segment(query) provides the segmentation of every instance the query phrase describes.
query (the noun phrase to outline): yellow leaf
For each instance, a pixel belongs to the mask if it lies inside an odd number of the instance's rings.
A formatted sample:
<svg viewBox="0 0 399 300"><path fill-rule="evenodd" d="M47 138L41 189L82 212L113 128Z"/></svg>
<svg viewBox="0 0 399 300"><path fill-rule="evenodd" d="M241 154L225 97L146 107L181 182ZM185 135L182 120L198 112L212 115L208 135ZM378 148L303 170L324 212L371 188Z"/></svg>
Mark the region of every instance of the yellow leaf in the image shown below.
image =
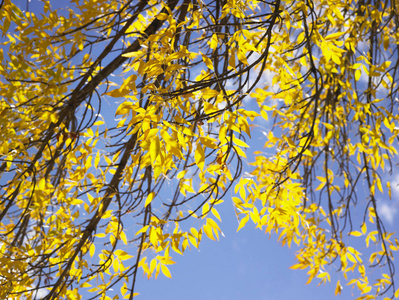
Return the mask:
<svg viewBox="0 0 399 300"><path fill-rule="evenodd" d="M202 208L202 214L204 218L209 212L210 208L209 203L205 203Z"/></svg>
<svg viewBox="0 0 399 300"><path fill-rule="evenodd" d="M101 125L105 123L103 120L100 120L96 121L93 125L93 126L97 126Z"/></svg>
<svg viewBox="0 0 399 300"><path fill-rule="evenodd" d="M210 58L209 58L205 55L200 52L200 53L202 56L203 60L208 68L212 70L214 70L214 67L212 62Z"/></svg>
<svg viewBox="0 0 399 300"><path fill-rule="evenodd" d="M157 156L159 155L160 149L160 142L158 137L156 135L151 142L150 147L150 151L151 161L152 165L156 160Z"/></svg>
<svg viewBox="0 0 399 300"><path fill-rule="evenodd" d="M159 20L166 20L168 17L169 16L165 13L161 13L159 14L155 17Z"/></svg>
<svg viewBox="0 0 399 300"><path fill-rule="evenodd" d="M115 252L115 254L119 259L123 261L124 260L126 260L134 257L133 255L129 255L128 253L123 250L119 249L118 248Z"/></svg>
<svg viewBox="0 0 399 300"><path fill-rule="evenodd" d="M362 289L362 294L365 294L370 292L372 288L370 287L372 286L367 286Z"/></svg>
<svg viewBox="0 0 399 300"><path fill-rule="evenodd" d="M305 269L307 266L303 264L299 263L297 264L296 264L290 267L290 269Z"/></svg>
<svg viewBox="0 0 399 300"><path fill-rule="evenodd" d="M137 56L140 52L138 51L133 51L135 52L131 52L122 54L122 57L128 57L128 58Z"/></svg>
<svg viewBox="0 0 399 300"><path fill-rule="evenodd" d="M250 146L243 141L235 137L234 133L233 135L234 139L233 138L233 143L238 146L243 147L249 148L248 147Z"/></svg>
<svg viewBox="0 0 399 300"><path fill-rule="evenodd" d="M380 192L383 193L383 190L381 180L378 178L376 178L376 180L377 186Z"/></svg>
<svg viewBox="0 0 399 300"><path fill-rule="evenodd" d="M384 35L383 43L384 49L386 52L389 47L390 43L390 39L388 35Z"/></svg>
<svg viewBox="0 0 399 300"><path fill-rule="evenodd" d="M161 264L161 270L164 275L165 276L169 278L172 278L171 274L169 270L165 265Z"/></svg>
<svg viewBox="0 0 399 300"><path fill-rule="evenodd" d="M74 199L69 203L72 205L78 205L84 203L84 201L80 199Z"/></svg>
<svg viewBox="0 0 399 300"><path fill-rule="evenodd" d="M93 242L90 246L89 250L90 254L90 257L93 257L95 253L95 246Z"/></svg>
<svg viewBox="0 0 399 300"><path fill-rule="evenodd" d="M315 191L321 190L326 184L326 182L321 182L317 188L316 187Z"/></svg>
<svg viewBox="0 0 399 300"><path fill-rule="evenodd" d="M195 156L194 154L195 161L198 167L202 170L204 169L205 161L205 154L203 149L201 145L202 144L197 144L197 146L195 152Z"/></svg>
<svg viewBox="0 0 399 300"><path fill-rule="evenodd" d="M214 216L221 222L222 222L221 218L218 212L215 208L212 208L211 211Z"/></svg>
<svg viewBox="0 0 399 300"><path fill-rule="evenodd" d="M130 293L129 293L125 295L123 299L130 299ZM140 293L133 293L133 297L140 295Z"/></svg>
<svg viewBox="0 0 399 300"><path fill-rule="evenodd" d="M345 34L345 32L335 32L337 33L333 33L325 37L325 40L335 40Z"/></svg>
<svg viewBox="0 0 399 300"><path fill-rule="evenodd" d="M336 7L335 6L333 10L335 14L340 20L344 20L344 18L340 10L341 9L339 9Z"/></svg>
<svg viewBox="0 0 399 300"><path fill-rule="evenodd" d="M208 218L207 220L207 224L208 224L213 228L218 231L221 231L217 223L212 219Z"/></svg>
<svg viewBox="0 0 399 300"><path fill-rule="evenodd" d="M112 214L113 211L111 210L107 210L102 216L101 218L104 219L110 218Z"/></svg>
<svg viewBox="0 0 399 300"><path fill-rule="evenodd" d="M102 95L107 95L115 98L119 98L123 97L127 95L132 91L128 89L126 89L122 90L118 88L105 93Z"/></svg>
<svg viewBox="0 0 399 300"><path fill-rule="evenodd" d="M357 262L353 255L349 253L346 253L346 257L350 260L348 261L352 261L351 262L356 264Z"/></svg>
<svg viewBox="0 0 399 300"><path fill-rule="evenodd" d="M243 157L246 158L246 155L244 151L240 148L236 146L233 146L234 152L235 150L238 155Z"/></svg>
<svg viewBox="0 0 399 300"><path fill-rule="evenodd" d="M218 38L216 33L214 33L211 38L211 39L208 43L211 49L214 50L217 48L218 44Z"/></svg>
<svg viewBox="0 0 399 300"><path fill-rule="evenodd" d="M187 172L187 170L182 170L184 171L180 171L177 175L176 178L178 179L182 179L185 175Z"/></svg>
<svg viewBox="0 0 399 300"><path fill-rule="evenodd" d="M188 234L188 238L191 243L194 247L198 248L198 244L197 240L192 234Z"/></svg>
<svg viewBox="0 0 399 300"><path fill-rule="evenodd" d="M361 76L361 70L359 69L358 68L355 72L355 80L358 81L359 81L359 80Z"/></svg>
<svg viewBox="0 0 399 300"><path fill-rule="evenodd" d="M367 226L366 223L363 223L361 227L361 230L362 234L365 234L367 230Z"/></svg>
<svg viewBox="0 0 399 300"><path fill-rule="evenodd" d="M157 265L157 261L155 258L151 260L150 267L150 273L153 273Z"/></svg>
<svg viewBox="0 0 399 300"><path fill-rule="evenodd" d="M152 192L147 196L145 203L145 207L146 207L151 203L154 198L155 194L156 193Z"/></svg>
<svg viewBox="0 0 399 300"><path fill-rule="evenodd" d="M203 145L209 148L214 149L218 149L218 147L216 143L216 140L213 139L208 137L200 137L200 140Z"/></svg>
<svg viewBox="0 0 399 300"><path fill-rule="evenodd" d="M91 287L92 285L91 286L88 282L85 282L79 286L83 288L87 287Z"/></svg>
<svg viewBox="0 0 399 300"><path fill-rule="evenodd" d="M109 234L109 239L112 246L115 246L116 244L116 239L114 235L112 233L110 236Z"/></svg>
<svg viewBox="0 0 399 300"><path fill-rule="evenodd" d="M149 225L147 225L143 227L138 231L137 232L135 235L138 235L142 233L145 233L149 227Z"/></svg>
<svg viewBox="0 0 399 300"><path fill-rule="evenodd" d="M356 237L362 236L362 233L358 231L353 231L349 234Z"/></svg>
<svg viewBox="0 0 399 300"><path fill-rule="evenodd" d="M113 265L114 272L118 272L119 268L119 260L115 259L114 259L112 263Z"/></svg>
<svg viewBox="0 0 399 300"><path fill-rule="evenodd" d="M208 224L207 224L203 226L203 229L205 233L208 237L209 238L213 240L215 240L214 236L213 235L212 227Z"/></svg>
<svg viewBox="0 0 399 300"><path fill-rule="evenodd" d="M243 218L241 219L238 227L237 232L242 228L243 228L248 221L249 220L249 216L248 214Z"/></svg>
<svg viewBox="0 0 399 300"><path fill-rule="evenodd" d="M137 76L138 75L134 74L130 76L122 83L122 84L119 89L121 90L125 90L126 87L132 87L130 88L135 89L135 87L134 83L137 78Z"/></svg>
<svg viewBox="0 0 399 300"><path fill-rule="evenodd" d="M331 58L334 62L334 63L339 64L341 64L341 60L339 56L334 54L333 55L332 53Z"/></svg>
<svg viewBox="0 0 399 300"><path fill-rule="evenodd" d="M249 65L249 64L246 57L245 52L241 49L239 48L237 52L237 57L241 63L242 62L245 65Z"/></svg>
<svg viewBox="0 0 399 300"><path fill-rule="evenodd" d="M97 170L98 166L100 159L100 153L98 150L94 161L94 166Z"/></svg>
<svg viewBox="0 0 399 300"><path fill-rule="evenodd" d="M336 286L335 292L335 296L339 295L338 294L340 295L342 290L342 287L339 280L338 279Z"/></svg>
<svg viewBox="0 0 399 300"><path fill-rule="evenodd" d="M120 238L124 243L126 245L128 244L126 235L124 231L121 231L119 235Z"/></svg>

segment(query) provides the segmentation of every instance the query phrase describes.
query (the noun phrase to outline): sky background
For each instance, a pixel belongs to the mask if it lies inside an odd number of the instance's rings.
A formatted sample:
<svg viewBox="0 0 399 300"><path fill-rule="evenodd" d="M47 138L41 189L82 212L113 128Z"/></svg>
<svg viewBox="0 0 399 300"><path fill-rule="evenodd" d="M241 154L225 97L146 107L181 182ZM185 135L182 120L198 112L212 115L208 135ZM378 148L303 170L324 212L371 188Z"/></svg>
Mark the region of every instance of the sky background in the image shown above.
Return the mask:
<svg viewBox="0 0 399 300"><path fill-rule="evenodd" d="M173 260L178 263L168 267L172 275L172 279L166 278L161 273L157 279L146 279L140 269L135 291L141 293L136 299L140 300L161 299L165 300L188 299L194 300L199 299L273 299L285 300L292 299L322 300L339 299L354 299L350 289L335 271L337 266L332 266L330 270L332 278L331 284L317 286L320 280L316 279L310 284L306 285L307 278L306 270L291 270L290 266L295 265L295 245L291 248L281 246L274 234L271 238L250 222L237 233L238 222L236 218L231 200L232 191L224 198L225 202L217 207L222 219L220 226L225 236L220 236L220 242L211 241L204 235L198 251L195 247L190 251L186 251L183 256L173 252ZM395 231L397 227L397 219L399 190L397 188L398 178L395 173L392 177L393 200L380 199L380 213L384 218L388 231ZM262 135L256 135L251 143L251 147L255 141L255 148L251 148L248 154L263 146ZM335 281L340 278L343 285L342 296L334 296ZM26 0L14 1L23 10L26 6ZM30 9L35 9L35 0L30 3ZM251 102L246 103L251 106ZM390 180L387 175L386 180Z"/></svg>
<svg viewBox="0 0 399 300"><path fill-rule="evenodd" d="M177 264L169 267L172 274L172 280L160 275L157 280L149 280L140 275L136 291L141 293L137 299L146 300L160 298L167 300L176 299L276 299L305 299L309 300L324 299L338 299L334 295L335 284L317 286L317 280L306 286L307 277L306 271L289 269L295 262L295 248L282 247L277 241L275 234L271 238L248 221L248 225L236 233L237 223L232 206L226 200L223 207L219 206L222 219L221 228L225 235L218 243L205 238L201 241L199 253L196 249L184 252L184 256L173 255ZM350 288L345 288L340 299L351 299Z"/></svg>
<svg viewBox="0 0 399 300"><path fill-rule="evenodd" d="M143 271L139 272L138 280L135 291L140 293L137 300L146 300L162 298L163 300L182 299L200 300L205 299L254 299L259 300L268 299L275 300L303 299L310 300L354 299L360 296L358 290L346 285L346 281L338 269L338 263L327 268L331 276L331 283L319 285L320 279L316 278L309 284L305 284L308 279L307 270L294 270L289 268L296 263L295 254L297 249L294 244L290 249L277 241L278 236L266 234L261 230L255 229L255 225L250 220L244 228L237 232L238 224L231 199L235 194L231 190L224 198L224 203L217 206L223 223L218 223L224 234L218 242L210 240L204 235L198 250L193 247L191 251L185 251L184 256L174 253L170 254L177 263L168 267L172 275L172 279L166 278L161 273L157 279L148 279L143 276ZM382 195L378 193L377 197L379 208L379 214L382 218L388 232L396 232L398 228L397 218L399 203L399 172L395 172L395 161L392 162L394 167L392 175L388 174L389 169L381 173L383 177L383 187L390 180L392 189L392 200L389 199L387 191ZM246 142L252 147L247 149L247 163L254 161L254 152L258 150L265 151L271 151L263 148L265 138L262 133L272 129L272 122L257 118L256 127L251 133L252 138ZM353 210L354 230L359 230L363 219L365 201L360 201L358 207ZM349 244L360 251L364 251L364 237L356 238L352 237ZM254 99L247 98L244 102L247 109L259 111L258 105ZM265 85L272 86L272 74L266 72L259 85ZM335 296L336 280L341 282L343 288L340 295ZM381 269L376 268L370 271L370 283L374 276L380 276ZM358 188L359 200L366 196L361 191L361 184ZM243 173L252 169L244 162ZM362 75L361 81L365 86L368 77ZM362 260L368 261L368 254L362 256ZM234 85L230 85L227 89L234 89ZM383 298L392 295L387 293Z"/></svg>
<svg viewBox="0 0 399 300"><path fill-rule="evenodd" d="M319 281L316 277L312 283L307 285L307 270L293 270L289 268L295 263L295 247L283 247L277 240L276 234L270 237L248 221L247 225L237 233L238 224L235 217L232 204L227 200L218 207L223 222L220 226L226 237L221 236L219 243L203 237L198 252L195 248L190 251L186 251L183 256L173 253L174 259L177 263L169 267L173 279L168 279L161 274L157 279L148 279L139 272L136 291L140 293L138 300L162 299L166 300L179 299L190 299L194 300L207 299L277 299L281 300L298 299L316 300L345 299L355 299L351 286L346 286L343 278L336 271L336 266L330 266L332 283L318 286ZM394 212L392 222L385 218L387 230L396 230L398 224ZM343 289L340 296L334 296L335 282L340 278ZM397 205L397 190L393 196L393 200L386 205L393 204ZM378 274L378 268L372 271ZM393 215L391 210L387 215ZM356 290L354 295L358 295Z"/></svg>

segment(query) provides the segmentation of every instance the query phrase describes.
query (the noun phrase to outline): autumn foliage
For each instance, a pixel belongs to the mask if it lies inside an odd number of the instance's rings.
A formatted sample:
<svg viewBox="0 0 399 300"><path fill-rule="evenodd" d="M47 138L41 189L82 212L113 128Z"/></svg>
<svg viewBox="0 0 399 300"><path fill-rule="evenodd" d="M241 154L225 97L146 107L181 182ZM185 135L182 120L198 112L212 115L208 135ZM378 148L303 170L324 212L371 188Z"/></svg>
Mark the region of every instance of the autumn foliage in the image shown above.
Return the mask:
<svg viewBox="0 0 399 300"><path fill-rule="evenodd" d="M390 174L397 164L399 124L398 108L399 2L372 0L277 0L273 1L233 0L119 0L32 1L20 8L9 0L2 0L0 15L1 46L0 61L0 299L82 299L82 290L99 299L132 299L140 290L135 278L143 273L149 277L172 276L168 266L173 264L173 255L198 247L203 238L218 239L221 233L220 205L233 205L239 222L238 231L250 221L266 233L277 234L281 243L288 246L295 245L297 263L291 268L306 269L310 281L330 282L330 264L348 280L335 282L337 295L345 284L351 285L360 299L390 298L399 295L394 279L399 242L393 233L387 232L380 215L378 197L391 197ZM258 139L251 139L254 135L263 137L261 148ZM379 266L378 276L368 274Z"/></svg>

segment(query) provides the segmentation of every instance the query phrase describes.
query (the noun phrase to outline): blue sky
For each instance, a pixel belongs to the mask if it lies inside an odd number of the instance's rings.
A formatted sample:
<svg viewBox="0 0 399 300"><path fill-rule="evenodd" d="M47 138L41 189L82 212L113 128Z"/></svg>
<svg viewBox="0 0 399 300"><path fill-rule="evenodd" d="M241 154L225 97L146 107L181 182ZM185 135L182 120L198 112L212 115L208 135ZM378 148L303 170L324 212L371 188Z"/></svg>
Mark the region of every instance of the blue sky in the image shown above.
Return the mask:
<svg viewBox="0 0 399 300"><path fill-rule="evenodd" d="M178 299L190 299L194 300L207 299L293 299L350 299L350 288L344 289L342 297L334 297L335 284L317 286L317 280L306 286L307 276L304 270L292 270L288 268L295 263L294 248L283 247L277 241L275 236L269 237L250 223L236 234L237 223L232 207L227 200L221 209L222 221L221 227L225 235L217 242L204 238L200 246L199 252L195 249L185 252L184 256L174 255L176 264L169 267L173 278L169 279L161 275L155 280L139 276L137 290L140 294L137 299L146 300L160 298L165 300Z"/></svg>
<svg viewBox="0 0 399 300"><path fill-rule="evenodd" d="M319 281L316 277L312 283L306 285L307 279L306 270L293 270L289 268L295 263L295 246L289 248L280 244L275 234L270 237L249 222L246 227L236 232L238 224L231 204L227 199L223 204L218 206L222 219L220 226L226 237L220 237L219 243L205 238L201 241L199 252L194 248L190 251L186 251L183 256L173 253L173 258L177 263L169 267L172 274L172 279L166 278L161 273L157 279L148 279L139 272L136 291L141 294L134 299L143 300L157 299L170 300L183 299L198 300L209 299L207 300L241 299L272 300L277 299L281 300L302 299L311 300L354 299L359 296L357 291L346 285L345 281L336 271L336 265L329 268L332 283L318 286ZM343 287L341 295L334 296L335 284L339 278ZM388 230L395 230L398 225L387 223ZM379 273L378 267L373 272Z"/></svg>

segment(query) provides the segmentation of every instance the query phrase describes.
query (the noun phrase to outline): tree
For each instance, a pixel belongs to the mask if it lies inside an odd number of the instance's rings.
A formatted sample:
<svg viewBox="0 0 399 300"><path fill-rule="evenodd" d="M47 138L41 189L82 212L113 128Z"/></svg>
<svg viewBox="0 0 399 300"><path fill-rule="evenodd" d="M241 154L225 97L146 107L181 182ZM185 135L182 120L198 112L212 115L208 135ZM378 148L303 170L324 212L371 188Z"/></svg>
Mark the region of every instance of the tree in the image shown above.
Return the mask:
<svg viewBox="0 0 399 300"><path fill-rule="evenodd" d="M350 285L359 290L359 299L398 296L394 280L394 254L399 248L399 240L386 230L379 214L377 198L384 192L391 196L391 187L383 172L391 172L397 162L398 120L398 95L399 10L397 1L321 1L171 0L71 1L68 6L53 9L49 1L26 3L25 10L8 0L1 1L1 26L2 30L0 104L0 202L0 299L38 299L45 288L45 299L80 299L81 290L89 290L94 298L117 299L117 294L131 300L137 291L136 277L140 269L149 277L162 273L169 278L173 252L182 254L191 247L198 248L202 238L218 239L220 233L218 207L234 185L233 201L240 229L250 220L265 232L278 234L282 244L298 246L296 268L308 270L309 280L331 281L325 266L332 264L340 270ZM261 122L273 118L273 127L265 132L265 150L256 152L254 161L247 163L246 155L254 146L251 136L262 131ZM381 277L370 279L370 269L382 266ZM362 254L352 243L363 240L365 249ZM113 111L103 111L104 101L112 103ZM336 293L340 293L341 284L338 280ZM252 174L246 177L243 168Z"/></svg>

